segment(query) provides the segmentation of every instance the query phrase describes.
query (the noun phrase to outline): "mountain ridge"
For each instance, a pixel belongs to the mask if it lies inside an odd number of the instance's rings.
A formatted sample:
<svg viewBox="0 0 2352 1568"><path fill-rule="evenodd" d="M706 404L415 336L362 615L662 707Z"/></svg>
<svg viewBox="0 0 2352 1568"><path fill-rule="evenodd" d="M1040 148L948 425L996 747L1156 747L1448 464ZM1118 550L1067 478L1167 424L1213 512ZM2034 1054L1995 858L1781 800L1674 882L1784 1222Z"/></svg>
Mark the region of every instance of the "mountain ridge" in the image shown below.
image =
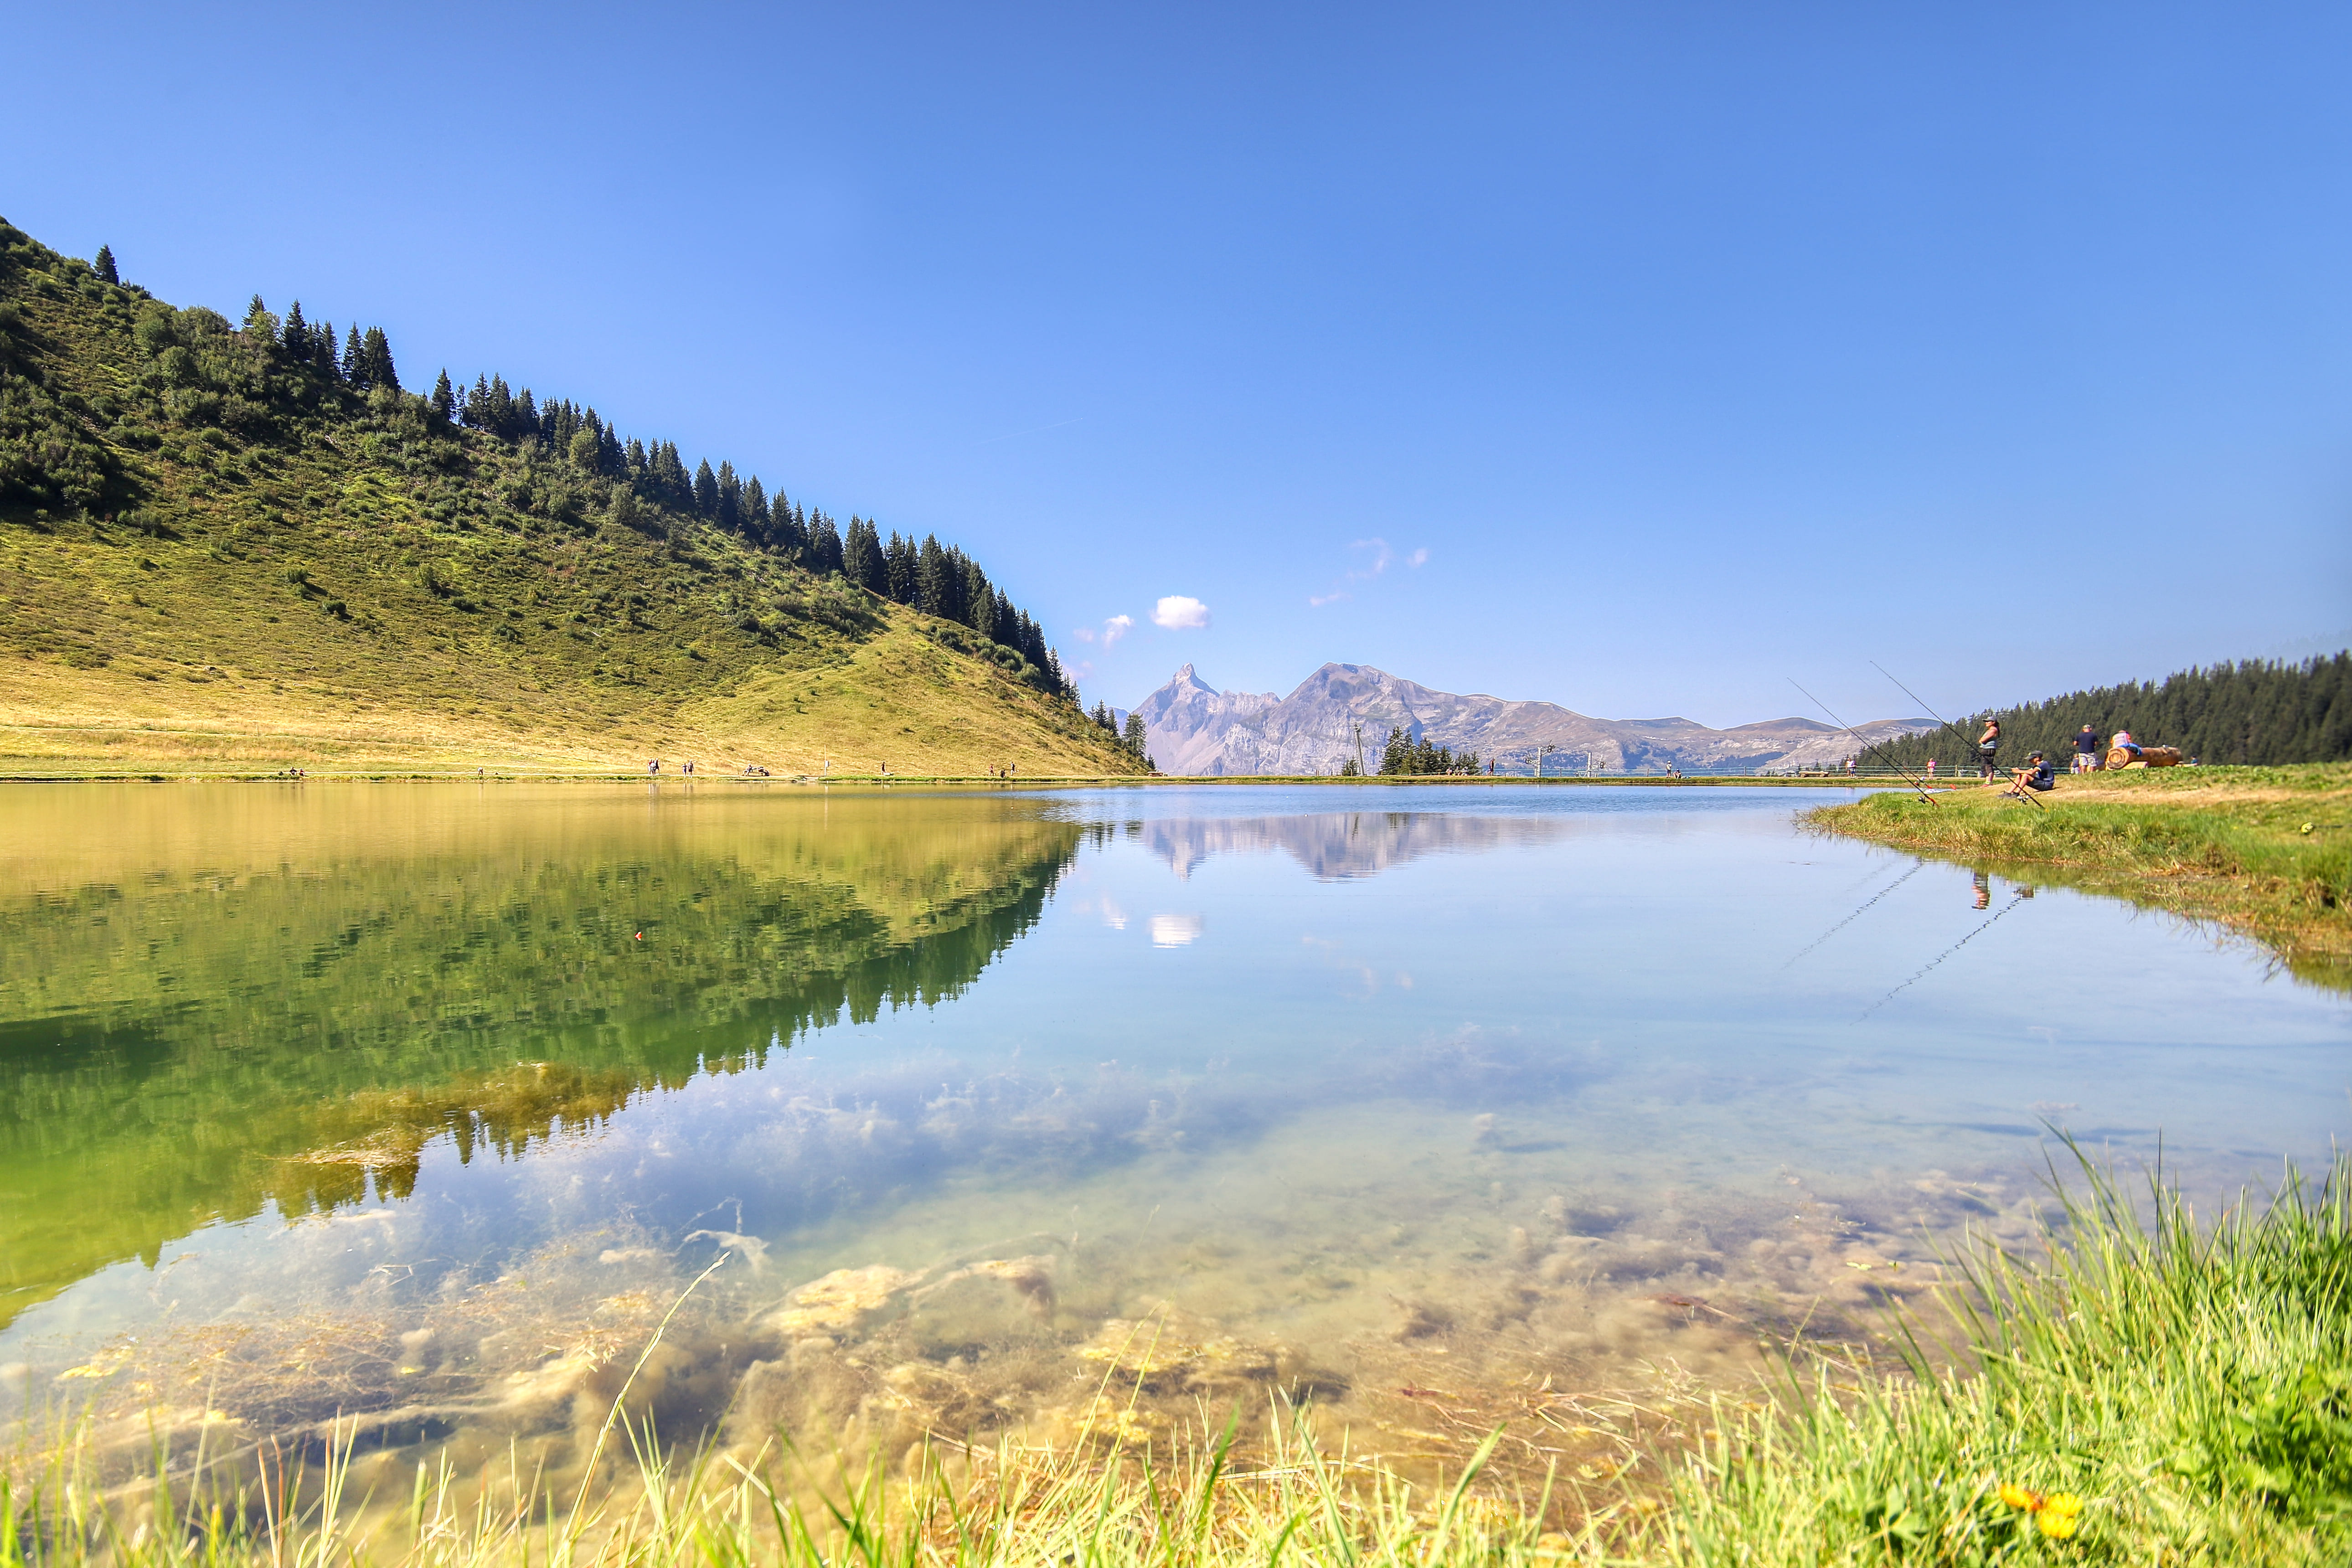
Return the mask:
<svg viewBox="0 0 2352 1568"><path fill-rule="evenodd" d="M1776 718L1718 731L1682 717L1615 721L1597 719L1551 702L1440 691L1367 665L1326 662L1286 695L1217 690L1189 662L1133 710L1144 718L1150 753L1164 773L1211 776L1328 774L1359 754L1355 727L1360 723L1363 766L1373 772L1390 729L1402 729L1409 739L1475 753L1500 773L1534 774L1540 747L1546 774L1784 769L1833 765L1857 748L1842 728L1801 718ZM1858 730L1872 743L1937 728L1931 719L1874 720Z"/></svg>

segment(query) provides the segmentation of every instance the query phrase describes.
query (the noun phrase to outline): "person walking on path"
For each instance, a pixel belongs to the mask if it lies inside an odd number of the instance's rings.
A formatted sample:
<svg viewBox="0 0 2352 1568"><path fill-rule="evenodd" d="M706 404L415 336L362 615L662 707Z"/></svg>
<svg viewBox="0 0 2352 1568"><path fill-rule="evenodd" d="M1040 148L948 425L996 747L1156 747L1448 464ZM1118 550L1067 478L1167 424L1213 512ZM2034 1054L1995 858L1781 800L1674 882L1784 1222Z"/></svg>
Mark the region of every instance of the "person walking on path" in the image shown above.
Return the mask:
<svg viewBox="0 0 2352 1568"><path fill-rule="evenodd" d="M1990 784L1997 775L1997 762L2000 738L2000 727L1996 717L1988 715L1984 722L1984 729L1976 744L1983 779Z"/></svg>
<svg viewBox="0 0 2352 1568"><path fill-rule="evenodd" d="M2090 723L2084 723L2074 738L2074 756L2071 771L2080 773L2099 770L2102 749L2095 731Z"/></svg>

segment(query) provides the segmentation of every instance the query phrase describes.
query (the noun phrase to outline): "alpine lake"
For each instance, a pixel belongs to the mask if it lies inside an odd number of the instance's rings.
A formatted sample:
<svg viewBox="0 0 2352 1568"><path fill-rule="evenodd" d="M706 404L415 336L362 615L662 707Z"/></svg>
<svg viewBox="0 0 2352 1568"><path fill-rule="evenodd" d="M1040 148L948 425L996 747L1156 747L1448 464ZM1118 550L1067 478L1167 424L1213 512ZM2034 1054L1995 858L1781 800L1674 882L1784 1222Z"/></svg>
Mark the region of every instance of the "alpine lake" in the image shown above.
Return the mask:
<svg viewBox="0 0 2352 1568"><path fill-rule="evenodd" d="M2030 1246L2074 1152L2220 1198L2326 1164L2352 1126L2352 1008L2230 937L2057 887L2033 888L1816 833L1801 815L1846 790L1496 785L865 790L668 780L643 784L318 783L20 787L0 807L0 1407L20 1459L73 1434L110 1476L341 1447L366 1483L401 1493L420 1460L484 1474L579 1475L615 1404L665 1443L747 1455L783 1435L890 1458L920 1444L1171 1445L1306 1407L1328 1441L1407 1467L1454 1465L1500 1426L1499 1460L1607 1474L1679 1403L1755 1387L1790 1342L1879 1346L1970 1232Z"/></svg>

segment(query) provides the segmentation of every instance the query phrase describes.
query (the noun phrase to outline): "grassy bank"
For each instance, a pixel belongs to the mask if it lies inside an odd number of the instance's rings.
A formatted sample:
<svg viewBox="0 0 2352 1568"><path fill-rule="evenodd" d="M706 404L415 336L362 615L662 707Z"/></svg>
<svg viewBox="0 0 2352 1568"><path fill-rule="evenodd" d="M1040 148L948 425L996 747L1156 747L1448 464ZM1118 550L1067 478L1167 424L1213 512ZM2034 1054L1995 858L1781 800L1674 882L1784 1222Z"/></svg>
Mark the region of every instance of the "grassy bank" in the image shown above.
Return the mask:
<svg viewBox="0 0 2352 1568"><path fill-rule="evenodd" d="M2208 1225L2161 1187L2137 1202L2091 1170L2032 1257L1979 1247L1954 1258L1948 1285L1961 1342L1913 1346L1911 1373L1888 1377L1822 1359L1792 1370L1780 1394L1696 1405L1665 1427L1680 1436L1609 1478L1590 1472L1503 1483L1481 1468L1421 1483L1347 1458L1345 1434L1316 1431L1311 1411L1279 1423L1267 1447L1244 1456L1209 1441L1181 1452L1045 1450L937 1438L890 1469L813 1463L780 1443L755 1454L665 1455L621 1418L608 1419L591 1460L619 1461L602 1488L546 1483L522 1469L474 1485L431 1465L369 1485L362 1463L253 1454L170 1488L101 1492L68 1449L17 1471L0 1498L0 1564L683 1563L927 1564L1524 1563L1785 1564L2103 1563L2279 1565L2342 1563L2352 1548L2352 1160L2316 1193L2291 1181L2274 1202L2242 1202Z"/></svg>
<svg viewBox="0 0 2352 1568"><path fill-rule="evenodd" d="M2066 777L2036 805L1992 789L1969 786L1937 793L1930 805L1915 794L1890 792L1815 812L1811 819L1829 829L2001 872L2021 880L2073 885L2241 931L2266 943L2296 975L2336 989L2352 989L2352 765L2333 763L2274 768L2181 768Z"/></svg>

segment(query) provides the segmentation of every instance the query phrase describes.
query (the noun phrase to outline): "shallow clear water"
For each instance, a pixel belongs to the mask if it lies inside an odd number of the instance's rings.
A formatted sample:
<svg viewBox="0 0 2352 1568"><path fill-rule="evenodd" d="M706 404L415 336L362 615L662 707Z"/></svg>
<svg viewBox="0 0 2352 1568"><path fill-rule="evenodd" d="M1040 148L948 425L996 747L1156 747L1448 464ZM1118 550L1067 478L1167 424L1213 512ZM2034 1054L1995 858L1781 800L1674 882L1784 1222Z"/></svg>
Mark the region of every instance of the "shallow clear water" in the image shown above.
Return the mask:
<svg viewBox="0 0 2352 1568"><path fill-rule="evenodd" d="M2060 889L2031 889L1803 830L1796 816L1843 790L1218 787L1053 793L314 784L178 789L91 786L11 795L0 826L0 1401L250 1438L352 1415L384 1456L529 1445L557 1471L603 1415L656 1324L705 1269L630 1397L673 1434L751 1441L774 1423L898 1444L924 1431L1145 1436L1277 1391L1313 1400L1375 1451L1444 1453L1527 1398L1748 1377L1759 1336L1861 1333L1937 1277L1933 1238L1967 1223L2021 1237L2043 1196L2053 1123L2127 1164L2155 1157L2214 1194L2324 1159L2352 1121L2352 1009L2213 933Z"/></svg>

